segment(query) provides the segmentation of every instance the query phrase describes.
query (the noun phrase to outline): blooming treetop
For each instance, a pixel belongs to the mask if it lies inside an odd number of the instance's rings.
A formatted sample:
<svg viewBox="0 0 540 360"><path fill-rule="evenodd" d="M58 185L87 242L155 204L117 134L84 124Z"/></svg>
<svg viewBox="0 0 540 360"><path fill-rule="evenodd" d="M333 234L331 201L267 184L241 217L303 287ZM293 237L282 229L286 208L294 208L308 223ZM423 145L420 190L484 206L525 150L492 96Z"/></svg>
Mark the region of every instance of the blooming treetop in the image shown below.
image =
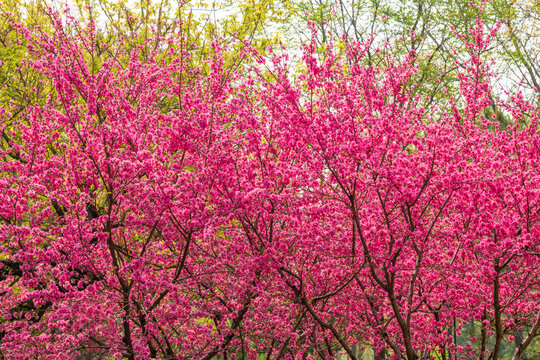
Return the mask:
<svg viewBox="0 0 540 360"><path fill-rule="evenodd" d="M340 54L332 44L318 60L313 43L304 45L304 69L294 81L288 70L286 57L275 55L269 65L246 45L240 56L258 58L257 66L225 67L225 47L215 42L206 62L193 67L181 34L164 40L166 56L157 50L143 62L138 50L128 54L117 48L118 56L130 56L126 69L112 58L96 67L91 58L97 49L94 26L84 27L53 13L54 27L50 34L13 23L29 53L24 65L42 74L54 84L49 97L17 114L10 108L1 109L3 143L0 158L0 353L4 359L53 358L203 359L237 357L276 359L327 358L342 353L356 360L362 347L371 346L379 359L445 359L459 351L465 358L497 359L504 340L517 338L513 359L519 359L538 333L540 322L539 274L540 152L537 109L518 95L498 106L512 116L512 126L502 130L483 110L492 104L489 63L481 57L496 29L485 35L481 21L467 36L470 53L460 77L461 91L443 108L422 108L408 80L415 70L413 53L402 61L389 56L380 68L362 64L368 44L348 44ZM455 348L450 332L455 318L460 326L471 322L481 324L479 337L470 339L465 348Z"/></svg>

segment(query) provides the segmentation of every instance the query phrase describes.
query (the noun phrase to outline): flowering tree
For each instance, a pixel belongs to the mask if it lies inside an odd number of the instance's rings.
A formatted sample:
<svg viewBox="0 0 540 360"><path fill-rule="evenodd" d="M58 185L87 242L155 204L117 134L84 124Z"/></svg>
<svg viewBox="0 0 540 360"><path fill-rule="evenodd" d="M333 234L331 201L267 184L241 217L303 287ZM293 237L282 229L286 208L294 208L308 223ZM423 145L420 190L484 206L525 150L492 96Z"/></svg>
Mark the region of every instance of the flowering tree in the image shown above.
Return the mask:
<svg viewBox="0 0 540 360"><path fill-rule="evenodd" d="M362 347L371 346L379 359L446 359L459 351L469 358L498 359L503 341L515 341L514 359L520 359L537 334L540 321L538 242L539 186L538 110L517 95L501 105L515 120L509 128L502 129L482 111L491 104L489 63L479 57L497 30L485 34L481 21L464 37L469 53L460 78L461 90L442 108L423 108L413 90L414 54L401 60L387 56L383 68L360 65L369 45L353 44L338 55L331 44L321 61L315 57L315 40L304 47L305 68L296 79L288 72L287 57L275 55L269 64L246 44L239 57L255 57L260 64L251 68L224 67L223 46L215 42L206 62L198 68L189 65L190 53L179 35L166 38L168 58L148 56L111 48L130 59L127 67L111 57L97 67L88 55L97 45L93 23L85 28L67 15L52 14L54 26L50 32L13 23L29 53L24 65L53 81L55 91L14 119L9 107L1 109L3 138L0 167L0 350L3 358L104 358L151 359L237 357L276 359L327 358L342 354L359 360ZM455 320L460 327L470 322L481 324L481 333L463 348L452 345L451 329Z"/></svg>

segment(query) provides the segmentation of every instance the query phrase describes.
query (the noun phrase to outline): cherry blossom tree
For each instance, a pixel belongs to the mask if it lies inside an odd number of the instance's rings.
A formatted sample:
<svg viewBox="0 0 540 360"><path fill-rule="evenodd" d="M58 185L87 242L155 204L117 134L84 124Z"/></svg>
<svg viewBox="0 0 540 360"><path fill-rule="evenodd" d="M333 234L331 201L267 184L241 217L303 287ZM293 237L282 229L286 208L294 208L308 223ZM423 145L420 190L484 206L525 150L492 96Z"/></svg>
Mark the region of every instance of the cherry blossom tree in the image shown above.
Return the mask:
<svg viewBox="0 0 540 360"><path fill-rule="evenodd" d="M206 359L219 358L281 359L334 358L340 354L360 360L362 347L372 347L379 359L447 359L461 352L463 358L499 359L503 341L514 344L514 359L520 359L537 335L540 325L538 216L540 212L538 109L515 93L499 104L514 120L505 130L483 110L492 105L490 60L481 58L498 28L486 29L479 19L468 34L456 34L470 51L456 61L462 66L460 94L451 94L446 106L425 108L410 78L415 74L414 53L403 59L386 54L384 67L365 66L361 61L370 43L351 43L344 49L330 44L324 53L317 55L314 39L303 47L304 69L291 72L286 54L275 53L267 60L245 42L238 56L255 59L256 65L224 67L225 45L215 42L205 62L194 66L181 33L162 40L168 52L139 56L142 46L127 54L122 46L108 50L130 58L127 66L110 57L97 67L89 55L96 46L94 23L80 24L67 12L50 14L55 27L45 30L12 23L28 53L21 66L31 68L55 84L47 98L17 115L8 107L1 109L2 141L0 172L0 355L5 359L48 358ZM480 325L480 338L471 337L465 347L453 345L452 330L472 324Z"/></svg>

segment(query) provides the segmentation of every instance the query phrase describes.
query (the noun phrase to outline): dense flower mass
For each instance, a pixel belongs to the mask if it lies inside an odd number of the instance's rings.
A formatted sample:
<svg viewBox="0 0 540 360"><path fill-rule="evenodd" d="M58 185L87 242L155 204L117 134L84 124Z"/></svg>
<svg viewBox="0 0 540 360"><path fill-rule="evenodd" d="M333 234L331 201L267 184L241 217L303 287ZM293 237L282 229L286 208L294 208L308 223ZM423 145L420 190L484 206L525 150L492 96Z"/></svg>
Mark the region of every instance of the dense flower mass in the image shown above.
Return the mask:
<svg viewBox="0 0 540 360"><path fill-rule="evenodd" d="M497 103L491 100L490 63L481 56L497 29L486 32L481 21L465 36L470 55L461 65L460 92L441 106L424 106L409 79L416 72L414 51L404 60L387 55L383 65L363 62L369 44L331 45L320 53L313 42L304 46L302 71L291 74L286 56L274 55L268 63L246 44L239 57L258 59L249 66L226 66L225 46L215 42L206 62L193 67L181 34L167 39L167 57L157 50L142 58L143 46L128 54L117 48L118 56L130 56L127 68L113 58L97 66L89 55L98 46L93 25L80 32L67 32L59 14L52 14L55 26L49 33L14 24L28 53L20 66L30 68L53 84L48 97L15 115L9 107L1 109L0 199L0 359L209 359L213 358L288 359L334 358L340 354L358 360L369 347L377 359L476 359L498 359L502 347L510 348L518 360L534 342L540 325L540 143L538 110L519 94ZM485 110L494 108L511 116L511 125L502 128Z"/></svg>

